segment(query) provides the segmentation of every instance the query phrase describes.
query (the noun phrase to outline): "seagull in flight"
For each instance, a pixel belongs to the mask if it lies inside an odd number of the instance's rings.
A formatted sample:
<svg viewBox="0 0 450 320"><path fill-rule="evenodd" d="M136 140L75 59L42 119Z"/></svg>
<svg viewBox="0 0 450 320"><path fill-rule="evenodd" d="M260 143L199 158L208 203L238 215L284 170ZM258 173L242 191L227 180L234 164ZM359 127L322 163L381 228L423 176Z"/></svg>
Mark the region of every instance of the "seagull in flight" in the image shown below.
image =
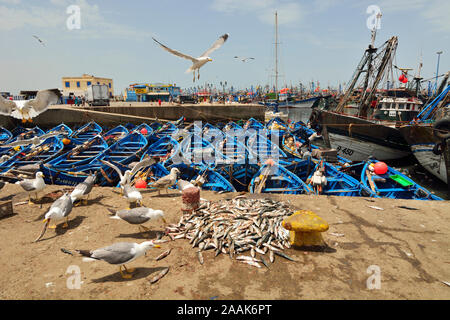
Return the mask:
<svg viewBox="0 0 450 320"><path fill-rule="evenodd" d="M38 37L35 35L32 36L35 38L45 47L45 43Z"/></svg>
<svg viewBox="0 0 450 320"><path fill-rule="evenodd" d="M208 62L213 60L209 56L211 53L221 47L229 37L229 34L224 34L215 41L211 47L207 50L200 56L196 58L182 53L167 47L152 37L153 40L157 43L165 50L175 55L192 61L193 65L185 71L188 73L193 71L194 79L193 77L193 82L195 82L195 70L197 70L198 75L198 79L200 78L199 69Z"/></svg>
<svg viewBox="0 0 450 320"><path fill-rule="evenodd" d="M250 57L243 57L235 56L234 58L241 60L242 62L246 62L246 61L251 59L253 60L256 58Z"/></svg>
<svg viewBox="0 0 450 320"><path fill-rule="evenodd" d="M35 99L27 100L7 100L0 95L0 115L4 115L13 117L18 119L22 119L23 124L28 121L32 123L32 118L33 118L46 111L49 105L57 103L61 96L61 92L57 89L50 89L38 91Z"/></svg>

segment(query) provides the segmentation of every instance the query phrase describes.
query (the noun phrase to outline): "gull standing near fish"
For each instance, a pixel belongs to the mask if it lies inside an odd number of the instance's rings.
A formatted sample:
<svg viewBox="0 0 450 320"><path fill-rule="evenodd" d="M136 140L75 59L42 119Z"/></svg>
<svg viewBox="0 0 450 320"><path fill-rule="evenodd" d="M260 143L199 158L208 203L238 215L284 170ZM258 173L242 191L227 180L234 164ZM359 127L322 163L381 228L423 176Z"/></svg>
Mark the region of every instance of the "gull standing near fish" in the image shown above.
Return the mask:
<svg viewBox="0 0 450 320"><path fill-rule="evenodd" d="M124 197L127 199L128 203L128 210L132 209L131 208L131 203L139 203L141 207L142 205L143 207L142 200L142 196L140 192L135 188L128 184L127 184L122 187Z"/></svg>
<svg viewBox="0 0 450 320"><path fill-rule="evenodd" d="M0 115L4 115L13 117L19 119L21 119L23 123L26 123L27 121L32 122L32 118L33 118L46 111L49 105L57 103L61 96L61 92L57 89L49 89L45 90L38 91L35 99L27 100L18 100L14 101L10 100L6 100L1 94L0 97Z"/></svg>
<svg viewBox="0 0 450 320"><path fill-rule="evenodd" d="M142 225L142 224L152 220L156 220L161 219L166 225L166 221L164 218L164 214L162 210L154 210L150 208L143 207L139 207L128 210L121 210L114 212L114 210L108 209L111 213L116 214L109 218L114 219L123 220L131 224L136 224L140 226L138 227L144 231L149 231L150 229Z"/></svg>
<svg viewBox="0 0 450 320"><path fill-rule="evenodd" d="M68 225L68 215L71 213L73 206L72 198L66 193L59 198L53 203L48 211L45 215L43 222L45 223L44 227L40 235L35 241L36 242L41 239L45 232L47 228L54 229L56 228L56 221L53 225L49 226L50 220L58 221L59 220L66 219L62 227L67 229Z"/></svg>
<svg viewBox="0 0 450 320"><path fill-rule="evenodd" d="M179 169L175 168L172 168L169 174L163 177L156 181L152 184L150 186L158 189L158 195L160 195L160 190L162 189L166 189L166 193L168 193L168 188L173 185L174 185L180 173Z"/></svg>
<svg viewBox="0 0 450 320"><path fill-rule="evenodd" d="M28 193L28 197L29 201L28 204L30 205L32 204L31 199L31 193L35 193L36 195L36 200L38 200L38 193L43 190L46 186L45 182L43 178L44 176L42 172L38 171L37 173L36 171L35 179L25 179L21 181L16 182L16 184L18 184Z"/></svg>
<svg viewBox="0 0 450 320"><path fill-rule="evenodd" d="M88 201L89 194L91 191L96 181L96 176L97 175L93 174L89 176L83 181L83 182L77 185L71 193L70 196L72 199L73 204L76 200L77 200L84 196L86 196L85 200L84 198L85 205L87 205Z"/></svg>
<svg viewBox="0 0 450 320"><path fill-rule="evenodd" d="M195 83L195 70L197 70L198 75L198 79L200 78L199 69L208 62L213 60L209 56L211 53L221 47L229 37L229 34L223 34L219 39L215 41L213 45L200 56L196 58L182 53L167 47L158 41L154 38L152 38L155 42L159 44L163 49L175 55L192 61L193 65L188 69L187 68L186 73L193 71L194 76L193 80Z"/></svg>
<svg viewBox="0 0 450 320"><path fill-rule="evenodd" d="M152 248L160 248L160 246L155 244L151 241L146 241L139 244L135 243L123 242L115 243L109 246L94 250L74 250L83 257L83 261L88 262L98 260L102 260L110 264L116 265L120 265L119 271L123 279L128 279L132 278L132 274L124 274L122 271L122 266L124 267L126 272L130 273L134 271L134 269L128 269L125 267L125 263L130 263L141 256L145 255L148 250Z"/></svg>

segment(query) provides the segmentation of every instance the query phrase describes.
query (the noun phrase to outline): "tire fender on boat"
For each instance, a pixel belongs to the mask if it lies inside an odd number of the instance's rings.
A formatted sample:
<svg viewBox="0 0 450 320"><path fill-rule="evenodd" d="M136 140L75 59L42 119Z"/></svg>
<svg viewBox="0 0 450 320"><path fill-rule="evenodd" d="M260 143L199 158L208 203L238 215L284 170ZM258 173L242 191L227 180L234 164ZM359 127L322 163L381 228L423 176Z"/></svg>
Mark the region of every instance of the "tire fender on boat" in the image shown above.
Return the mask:
<svg viewBox="0 0 450 320"><path fill-rule="evenodd" d="M437 155L441 155L443 152L443 144L442 142L440 143L436 143L436 145L434 146L432 150L433 154Z"/></svg>
<svg viewBox="0 0 450 320"><path fill-rule="evenodd" d="M450 138L450 118L446 118L436 121L433 127L436 130L433 130L435 136L438 138L442 139L446 139ZM441 131L443 131L448 131L445 133Z"/></svg>

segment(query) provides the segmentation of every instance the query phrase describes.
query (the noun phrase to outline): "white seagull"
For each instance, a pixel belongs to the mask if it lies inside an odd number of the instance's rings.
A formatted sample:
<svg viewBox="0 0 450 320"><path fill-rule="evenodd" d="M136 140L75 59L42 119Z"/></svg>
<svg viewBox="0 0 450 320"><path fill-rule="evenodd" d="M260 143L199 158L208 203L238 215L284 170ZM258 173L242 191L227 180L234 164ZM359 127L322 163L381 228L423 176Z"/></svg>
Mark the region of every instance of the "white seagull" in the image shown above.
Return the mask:
<svg viewBox="0 0 450 320"><path fill-rule="evenodd" d="M61 92L57 89L48 89L46 90L42 90L38 92L35 99L27 100L18 100L14 101L5 99L4 97L0 95L0 115L4 115L13 117L19 119L21 119L23 123L28 122L26 121L32 122L32 118L33 118L46 111L49 105L57 103L61 96Z"/></svg>
<svg viewBox="0 0 450 320"><path fill-rule="evenodd" d="M246 61L251 59L252 60L256 59L252 57L243 57L235 56L234 58L241 60L242 62L246 62Z"/></svg>
<svg viewBox="0 0 450 320"><path fill-rule="evenodd" d="M175 55L192 61L193 65L188 69L187 68L186 73L193 71L194 76L193 80L195 83L195 70L197 70L198 75L198 79L200 78L199 69L208 62L213 60L209 56L212 52L216 50L222 46L228 38L230 34L224 34L215 41L211 47L207 50L200 56L196 58L182 53L167 47L158 41L154 38L152 38L155 42L159 44L162 48L171 53Z"/></svg>
<svg viewBox="0 0 450 320"><path fill-rule="evenodd" d="M169 174L161 178L150 185L150 186L158 189L158 195L160 195L161 188L162 189L166 189L166 193L168 193L168 188L175 184L176 181L180 172L178 168L172 168Z"/></svg>
<svg viewBox="0 0 450 320"><path fill-rule="evenodd" d="M51 206L45 215L43 222L45 223L42 231L38 238L33 242L36 242L41 239L45 232L47 228L54 229L56 228L56 222L51 226L49 226L50 220L58 221L59 220L66 219L62 227L67 229L68 225L68 216L71 212L73 207L73 202L71 197L66 193L55 201Z"/></svg>
<svg viewBox="0 0 450 320"><path fill-rule="evenodd" d="M38 199L38 192L42 191L46 186L45 182L43 178L44 176L42 172L38 171L37 173L36 171L36 178L34 179L27 179L20 181L16 182L16 184L19 184L28 194L29 201L28 204L30 205L32 204L30 194L31 196L31 192L36 194L36 199Z"/></svg>
<svg viewBox="0 0 450 320"><path fill-rule="evenodd" d="M76 186L70 195L71 198L73 203L84 196L86 196L85 200L84 198L84 202L87 206L89 194L91 191L96 180L96 176L95 174L91 174L82 182Z"/></svg>
<svg viewBox="0 0 450 320"><path fill-rule="evenodd" d="M100 159L100 162L108 166L113 169L118 173L120 181L118 185L122 188L127 184L131 184L131 179L139 170L144 169L156 163L156 160L152 158L148 157L147 157L142 160L143 161L138 162L133 166L132 170L126 170L124 174L122 174L121 170L116 166L110 162Z"/></svg>
<svg viewBox="0 0 450 320"><path fill-rule="evenodd" d="M134 187L128 184L124 184L126 185L122 186L123 192L123 196L127 199L128 203L128 211L131 207L131 203L135 203L136 206L138 202L141 205L139 206L143 206L142 201L142 196L140 192Z"/></svg>
<svg viewBox="0 0 450 320"><path fill-rule="evenodd" d="M112 219L123 220L130 224L135 224L139 225L139 228L145 231L149 231L149 229L141 224L154 220L158 220L161 219L165 223L167 222L164 218L164 212L161 210L154 210L150 208L142 207L138 207L128 210L123 210L115 211L111 209L107 208L110 212L114 214L114 215L110 217Z"/></svg>
<svg viewBox="0 0 450 320"><path fill-rule="evenodd" d="M38 37L35 35L32 36L36 39L45 47L45 43Z"/></svg>
<svg viewBox="0 0 450 320"><path fill-rule="evenodd" d="M82 256L84 256L82 260L86 262L98 260L102 260L110 264L120 265L119 271L123 279L128 279L133 276L130 274L124 274L122 271L122 266L124 267L126 272L130 273L134 271L134 269L127 269L124 263L128 263L146 254L147 251L152 248L160 248L160 246L155 244L151 241L146 241L139 244L137 243L121 242L115 243L109 246L94 250L74 250ZM72 254L70 251L64 249L64 252Z"/></svg>

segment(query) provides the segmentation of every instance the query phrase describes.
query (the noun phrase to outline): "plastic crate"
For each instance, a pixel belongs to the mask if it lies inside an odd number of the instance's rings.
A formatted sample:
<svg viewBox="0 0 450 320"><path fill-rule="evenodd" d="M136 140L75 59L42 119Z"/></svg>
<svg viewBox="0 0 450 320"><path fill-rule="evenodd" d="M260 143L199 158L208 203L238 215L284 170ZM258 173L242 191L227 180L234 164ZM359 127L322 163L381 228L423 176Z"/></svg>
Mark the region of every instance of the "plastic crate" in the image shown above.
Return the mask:
<svg viewBox="0 0 450 320"><path fill-rule="evenodd" d="M10 200L8 201L0 201L0 218L2 218L8 216L13 215L13 208L12 201Z"/></svg>

